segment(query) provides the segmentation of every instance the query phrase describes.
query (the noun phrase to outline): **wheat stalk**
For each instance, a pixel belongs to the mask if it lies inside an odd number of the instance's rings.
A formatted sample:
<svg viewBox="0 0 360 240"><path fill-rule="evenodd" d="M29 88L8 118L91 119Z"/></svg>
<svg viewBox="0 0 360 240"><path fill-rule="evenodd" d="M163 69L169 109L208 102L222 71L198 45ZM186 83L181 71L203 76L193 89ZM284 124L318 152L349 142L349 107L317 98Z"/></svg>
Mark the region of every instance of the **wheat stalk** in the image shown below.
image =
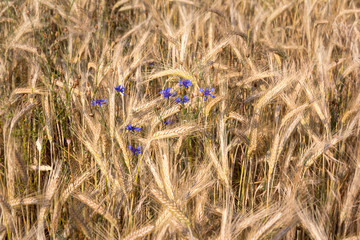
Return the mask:
<svg viewBox="0 0 360 240"><path fill-rule="evenodd" d="M44 199L46 204L42 204L38 215L37 234L37 239L46 239L45 234L45 224L44 226L45 221L45 217L49 207L48 204L50 202L53 197L58 186L60 175L60 174L62 167L62 162L58 161L50 175L48 183L47 183L44 195Z"/></svg>
<svg viewBox="0 0 360 240"><path fill-rule="evenodd" d="M16 227L16 223L11 213L11 208L1 193L0 196L0 206L2 210L3 216L3 218L5 219L6 227L9 235L10 234L11 234L13 231L17 239L19 237L18 232ZM9 236L10 238L10 235Z"/></svg>

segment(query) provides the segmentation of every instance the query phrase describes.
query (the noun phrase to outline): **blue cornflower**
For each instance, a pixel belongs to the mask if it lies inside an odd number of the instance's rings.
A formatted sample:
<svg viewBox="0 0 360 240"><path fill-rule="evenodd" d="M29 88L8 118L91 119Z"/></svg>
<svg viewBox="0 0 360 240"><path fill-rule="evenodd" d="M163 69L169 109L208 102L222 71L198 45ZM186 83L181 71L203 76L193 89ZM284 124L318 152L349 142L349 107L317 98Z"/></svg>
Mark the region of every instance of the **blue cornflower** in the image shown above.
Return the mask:
<svg viewBox="0 0 360 240"><path fill-rule="evenodd" d="M187 88L192 85L192 82L189 80L185 80L183 81L179 80L179 85L180 87L185 86L183 87Z"/></svg>
<svg viewBox="0 0 360 240"><path fill-rule="evenodd" d="M141 129L141 127L138 128L133 126L130 124L126 126L126 130L133 131L137 130L135 131L139 132Z"/></svg>
<svg viewBox="0 0 360 240"><path fill-rule="evenodd" d="M107 104L107 99L99 99L97 100L93 100L91 103L91 105L97 105L101 106L102 105Z"/></svg>
<svg viewBox="0 0 360 240"><path fill-rule="evenodd" d="M173 123L169 121L171 120L165 119L167 120L164 120L163 122L165 125L169 125Z"/></svg>
<svg viewBox="0 0 360 240"><path fill-rule="evenodd" d="M132 152L134 155L140 154L141 153L140 146L136 147L138 148L133 148L130 144L128 147Z"/></svg>
<svg viewBox="0 0 360 240"><path fill-rule="evenodd" d="M173 97L177 96L176 95L176 92L170 93L171 88L169 87L164 90L160 91L160 95L161 94L165 97L163 98L168 98L172 96Z"/></svg>
<svg viewBox="0 0 360 240"><path fill-rule="evenodd" d="M207 87L205 90L201 88L200 89L199 91L203 93L204 97L204 101L206 101L208 97L209 96L213 98L214 98L216 97L209 92L212 92L214 91L214 89L213 87L210 91Z"/></svg>
<svg viewBox="0 0 360 240"><path fill-rule="evenodd" d="M175 100L176 102L184 104L185 103L189 101L190 99L186 96L182 97L184 98L179 97Z"/></svg>
<svg viewBox="0 0 360 240"><path fill-rule="evenodd" d="M123 87L120 85L119 85L116 87L115 88L116 91L121 93L124 94L124 87Z"/></svg>

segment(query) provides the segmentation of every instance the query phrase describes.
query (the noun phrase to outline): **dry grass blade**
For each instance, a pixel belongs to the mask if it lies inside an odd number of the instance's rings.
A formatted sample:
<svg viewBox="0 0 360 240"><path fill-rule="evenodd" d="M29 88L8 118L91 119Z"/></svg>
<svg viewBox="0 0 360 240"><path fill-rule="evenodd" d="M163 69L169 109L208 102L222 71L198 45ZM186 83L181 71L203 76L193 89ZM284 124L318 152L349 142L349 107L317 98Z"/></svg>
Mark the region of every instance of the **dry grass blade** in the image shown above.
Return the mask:
<svg viewBox="0 0 360 240"><path fill-rule="evenodd" d="M283 217L283 214L280 212L273 216L261 229L257 229L259 230L252 236L248 238L252 240L260 239L263 234L267 231L277 222Z"/></svg>
<svg viewBox="0 0 360 240"><path fill-rule="evenodd" d="M360 240L360 237L358 236L351 236L353 237L348 237L341 239L344 240Z"/></svg>
<svg viewBox="0 0 360 240"><path fill-rule="evenodd" d="M258 124L260 119L261 109L267 104L274 98L277 96L288 87L293 82L299 77L297 73L289 77L286 77L281 81L278 83L262 97L260 98L255 106L254 114L255 116L252 121L251 125L251 129L252 129L250 141L249 154L253 154L256 149L257 145L257 138Z"/></svg>
<svg viewBox="0 0 360 240"><path fill-rule="evenodd" d="M116 129L115 131L115 137L122 151L122 153L124 157L125 163L127 167L127 169L130 173L131 168L130 161L130 159L127 152L127 148L122 137Z"/></svg>
<svg viewBox="0 0 360 240"><path fill-rule="evenodd" d="M352 135L352 129L350 126L346 131L339 135L332 136L330 140L326 141L321 141L313 144L311 148L308 149L302 157L299 163L298 162L298 167L299 167L303 164L304 164L306 169L310 167L319 156L327 151L338 143L345 140L346 139Z"/></svg>
<svg viewBox="0 0 360 240"><path fill-rule="evenodd" d="M167 150L163 151L160 171L161 171L162 177L167 195L170 200L174 200L174 196L173 185L171 182L170 175L170 169L168 157L166 153L164 152ZM159 141L159 145L160 155L161 153L161 144ZM163 145L167 146L163 143L162 145Z"/></svg>
<svg viewBox="0 0 360 240"><path fill-rule="evenodd" d="M17 167L16 169L16 167L21 160L18 158L16 148L15 150L16 145L14 137L10 137L10 139L8 139L7 145L5 149L7 153L6 155L7 157L7 174L6 178L7 188L7 194L11 201L15 196L16 178Z"/></svg>
<svg viewBox="0 0 360 240"><path fill-rule="evenodd" d="M58 201L55 201L54 212L53 210L52 221L52 228L54 232L56 232L58 225L58 221L61 215L60 211L64 204L72 193L88 178L90 177L93 172L94 171L86 171L86 172L77 178L71 183L68 186L62 193Z"/></svg>
<svg viewBox="0 0 360 240"><path fill-rule="evenodd" d="M31 103L29 104L23 108L12 118L10 126L8 133L9 138L11 134L13 129L20 119L23 117L29 112L37 106L37 103Z"/></svg>
<svg viewBox="0 0 360 240"><path fill-rule="evenodd" d="M317 240L324 240L328 239L328 236L324 228L319 221L316 220L312 217L310 215L306 208L298 206L296 210L297 210L297 214L303 226L307 227L306 228L310 233L313 238Z"/></svg>
<svg viewBox="0 0 360 240"><path fill-rule="evenodd" d="M17 229L16 227L14 219L11 213L11 209L9 205L1 193L0 196L0 206L2 210L3 217L5 220L7 231L8 234L12 234L14 231L14 233L17 239L18 237ZM11 235L7 236L10 238Z"/></svg>
<svg viewBox="0 0 360 240"><path fill-rule="evenodd" d="M92 233L88 226L87 225L85 219L82 218L81 214L77 213L73 208L72 210L71 208L70 213L71 218L75 220L76 224L76 226L79 226L82 232L86 237L86 238L91 239L92 237Z"/></svg>
<svg viewBox="0 0 360 240"><path fill-rule="evenodd" d="M108 177L110 181L115 183L115 187L116 187L120 190L126 195L127 189L126 191L126 186L123 185L115 178L113 176L109 171L107 164L104 160L101 155L91 142L85 139L82 139L82 141L85 146L89 151L91 153L95 160L97 165L98 165L100 170L104 175Z"/></svg>
<svg viewBox="0 0 360 240"><path fill-rule="evenodd" d="M151 172L158 187L159 188L163 190L165 190L165 188L162 181L161 180L160 173L159 175L158 169L153 163L148 155L146 155L145 157L144 155L145 162L149 168Z"/></svg>
<svg viewBox="0 0 360 240"><path fill-rule="evenodd" d="M41 204L40 210L38 216L37 235L37 239L44 240L46 239L45 234L45 218L49 208L49 204L58 186L61 171L62 167L62 162L58 160L53 170L50 175L49 180L46 186L46 188L44 194L44 199L46 203L42 205Z"/></svg>
<svg viewBox="0 0 360 240"><path fill-rule="evenodd" d="M115 92L113 89L111 93L110 92L109 103L109 112L110 132L110 136L112 140L114 138L115 130Z"/></svg>
<svg viewBox="0 0 360 240"><path fill-rule="evenodd" d="M50 112L49 98L48 95L46 95L44 101L44 113L46 125L46 132L49 140L52 145L52 143L54 138L53 129Z"/></svg>
<svg viewBox="0 0 360 240"><path fill-rule="evenodd" d="M261 239L267 237L266 234L270 232L269 237L276 232L278 228L280 228L289 223L291 223L297 220L296 215L293 208L293 204L291 200L284 203L284 206L280 207L272 216L266 219L263 224L258 227L254 227L252 232L251 233L248 237L250 239Z"/></svg>
<svg viewBox="0 0 360 240"><path fill-rule="evenodd" d="M238 238L240 234L244 232L247 228L253 226L251 225L256 225L256 223L274 214L279 207L279 206L272 205L267 208L261 208L256 211L252 213L239 214L234 218L232 226L232 235L234 239Z"/></svg>
<svg viewBox="0 0 360 240"><path fill-rule="evenodd" d="M357 149L357 162L355 168L355 172L352 180L349 186L347 191L345 200L340 215L340 221L341 223L345 222L345 231L346 231L349 225L349 219L351 219L352 211L351 211L353 207L359 192L360 184L360 145L358 142Z"/></svg>
<svg viewBox="0 0 360 240"><path fill-rule="evenodd" d="M284 148L287 141L291 135L291 134L298 125L302 119L303 117L300 113L293 121L283 134L280 135L280 132L275 136L275 138L273 141L273 145L271 150L271 154L268 162L269 166L269 170L268 175L270 180L276 163L276 162ZM279 131L281 131L284 126L286 116L283 120L279 129L281 129ZM269 183L271 182L269 179Z"/></svg>

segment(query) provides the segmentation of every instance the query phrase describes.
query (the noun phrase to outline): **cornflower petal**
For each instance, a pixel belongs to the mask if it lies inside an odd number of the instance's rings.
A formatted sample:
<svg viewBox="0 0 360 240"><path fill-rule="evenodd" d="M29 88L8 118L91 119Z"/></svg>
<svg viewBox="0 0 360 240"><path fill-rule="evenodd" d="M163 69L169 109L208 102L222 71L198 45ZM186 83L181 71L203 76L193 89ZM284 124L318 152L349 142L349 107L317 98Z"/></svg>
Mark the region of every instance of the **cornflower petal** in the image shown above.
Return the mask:
<svg viewBox="0 0 360 240"><path fill-rule="evenodd" d="M101 106L102 105L107 104L107 99L99 99L97 100L93 100L91 103L91 105L97 105Z"/></svg>
<svg viewBox="0 0 360 240"><path fill-rule="evenodd" d="M185 103L189 101L190 99L186 96L182 97L184 98L179 97L175 100L176 102L184 104Z"/></svg>
<svg viewBox="0 0 360 240"><path fill-rule="evenodd" d="M189 80L185 80L183 81L179 80L179 85L180 87L185 86L183 87L187 88L192 85L192 82Z"/></svg>
<svg viewBox="0 0 360 240"><path fill-rule="evenodd" d="M182 99L183 103L189 102L187 101L191 100L186 96L184 96L183 101Z"/></svg>
<svg viewBox="0 0 360 240"><path fill-rule="evenodd" d="M130 124L128 124L125 129L129 131L135 131L135 129L138 133L141 129L141 127L137 127L139 128L133 126Z"/></svg>
<svg viewBox="0 0 360 240"><path fill-rule="evenodd" d="M208 98L209 95L210 97L215 98L215 96L209 92L212 92L216 90L213 88L212 87L209 91L209 88L206 88L205 90L201 88L198 90L203 93L204 99L205 102Z"/></svg>
<svg viewBox="0 0 360 240"><path fill-rule="evenodd" d="M107 104L107 99L103 100L101 98L101 102L99 104L100 106L106 104Z"/></svg>
<svg viewBox="0 0 360 240"><path fill-rule="evenodd" d="M116 87L115 88L116 91L121 93L124 94L124 87L123 87L120 85L119 85Z"/></svg>
<svg viewBox="0 0 360 240"><path fill-rule="evenodd" d="M176 92L170 93L171 88L169 87L164 90L160 91L160 94L164 96L164 98L168 98L172 96L174 96L172 97L176 96Z"/></svg>
<svg viewBox="0 0 360 240"><path fill-rule="evenodd" d="M140 149L141 149L139 145L137 148L135 148L130 145L128 147L134 155L136 155L142 152L141 151Z"/></svg>
<svg viewBox="0 0 360 240"><path fill-rule="evenodd" d="M167 120L164 120L163 122L165 125L169 125L173 123L169 121L171 120L165 119Z"/></svg>

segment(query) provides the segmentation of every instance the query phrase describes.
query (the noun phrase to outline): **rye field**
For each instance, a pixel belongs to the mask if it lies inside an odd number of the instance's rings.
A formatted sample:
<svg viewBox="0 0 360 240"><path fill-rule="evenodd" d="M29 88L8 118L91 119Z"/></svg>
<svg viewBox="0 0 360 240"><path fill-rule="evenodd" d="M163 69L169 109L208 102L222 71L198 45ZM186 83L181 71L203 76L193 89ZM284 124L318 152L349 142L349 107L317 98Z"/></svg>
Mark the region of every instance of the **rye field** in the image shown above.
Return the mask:
<svg viewBox="0 0 360 240"><path fill-rule="evenodd" d="M1 0L0 8L0 239L88 239L119 239L128 240L143 239L254 240L258 239L285 240L358 240L360 233L360 1L353 0Z"/></svg>

